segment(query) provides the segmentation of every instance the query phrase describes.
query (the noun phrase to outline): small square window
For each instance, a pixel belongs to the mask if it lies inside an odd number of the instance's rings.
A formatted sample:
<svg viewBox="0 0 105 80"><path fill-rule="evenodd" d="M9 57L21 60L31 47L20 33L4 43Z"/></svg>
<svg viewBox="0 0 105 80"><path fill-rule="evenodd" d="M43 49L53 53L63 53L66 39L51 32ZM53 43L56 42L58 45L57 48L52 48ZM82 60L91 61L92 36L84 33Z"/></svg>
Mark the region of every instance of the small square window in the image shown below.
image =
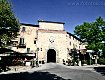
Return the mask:
<svg viewBox="0 0 105 80"><path fill-rule="evenodd" d="M22 32L25 32L25 27L22 27Z"/></svg>
<svg viewBox="0 0 105 80"><path fill-rule="evenodd" d="M31 52L30 51L30 48L27 48L27 53Z"/></svg>

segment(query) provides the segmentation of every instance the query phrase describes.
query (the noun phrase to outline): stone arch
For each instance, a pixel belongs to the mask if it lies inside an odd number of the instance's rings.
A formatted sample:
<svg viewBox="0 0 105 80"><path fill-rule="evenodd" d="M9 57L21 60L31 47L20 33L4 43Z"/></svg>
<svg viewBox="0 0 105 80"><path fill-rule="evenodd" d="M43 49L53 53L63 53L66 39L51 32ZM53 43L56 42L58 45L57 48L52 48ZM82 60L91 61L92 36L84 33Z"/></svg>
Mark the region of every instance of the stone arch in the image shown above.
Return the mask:
<svg viewBox="0 0 105 80"><path fill-rule="evenodd" d="M52 62L56 63L56 51L53 49L49 49L47 52L47 63Z"/></svg>

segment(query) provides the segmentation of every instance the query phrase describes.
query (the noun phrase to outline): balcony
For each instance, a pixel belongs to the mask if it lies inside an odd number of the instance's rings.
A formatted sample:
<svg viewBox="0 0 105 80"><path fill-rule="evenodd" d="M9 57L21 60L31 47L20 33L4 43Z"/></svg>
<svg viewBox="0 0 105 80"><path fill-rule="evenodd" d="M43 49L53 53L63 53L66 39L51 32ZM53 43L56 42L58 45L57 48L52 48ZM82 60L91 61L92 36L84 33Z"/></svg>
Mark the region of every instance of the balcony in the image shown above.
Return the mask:
<svg viewBox="0 0 105 80"><path fill-rule="evenodd" d="M18 48L26 48L26 44L20 44L19 43Z"/></svg>

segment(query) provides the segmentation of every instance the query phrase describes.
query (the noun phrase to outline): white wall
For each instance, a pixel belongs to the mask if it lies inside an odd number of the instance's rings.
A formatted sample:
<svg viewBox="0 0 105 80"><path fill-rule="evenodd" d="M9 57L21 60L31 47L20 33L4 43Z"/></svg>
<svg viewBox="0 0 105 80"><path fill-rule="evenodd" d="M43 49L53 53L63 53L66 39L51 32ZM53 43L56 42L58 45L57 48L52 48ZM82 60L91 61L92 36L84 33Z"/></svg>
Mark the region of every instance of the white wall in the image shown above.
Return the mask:
<svg viewBox="0 0 105 80"><path fill-rule="evenodd" d="M38 43L37 43L40 50L42 47L42 51L39 51L39 59L44 58L47 62L47 51L50 49L54 49L56 52L56 58L57 62L62 62L62 59L65 59L66 61L67 57L67 45L66 32L60 33L51 33L47 32L49 33L40 31L38 33ZM53 37L54 42L52 43L51 44L50 39Z"/></svg>
<svg viewBox="0 0 105 80"><path fill-rule="evenodd" d="M64 30L64 26L63 28L64 24L54 23L41 22L39 22L39 25L41 29L56 30Z"/></svg>

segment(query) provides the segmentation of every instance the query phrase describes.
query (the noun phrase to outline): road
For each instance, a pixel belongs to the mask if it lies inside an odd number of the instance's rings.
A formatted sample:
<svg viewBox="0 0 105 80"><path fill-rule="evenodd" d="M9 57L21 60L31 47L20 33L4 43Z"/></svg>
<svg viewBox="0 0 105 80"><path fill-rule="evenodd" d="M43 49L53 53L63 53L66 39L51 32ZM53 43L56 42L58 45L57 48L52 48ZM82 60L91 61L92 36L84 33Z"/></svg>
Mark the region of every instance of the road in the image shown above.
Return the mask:
<svg viewBox="0 0 105 80"><path fill-rule="evenodd" d="M74 67L76 66L69 67L63 66L59 64L55 64L57 65L50 69L45 69L40 71L43 72L50 72L52 74L56 74L58 76L62 77L64 79L77 80L105 80L105 76L104 76L101 74L94 71L93 68L79 67ZM53 63L52 67L54 65Z"/></svg>
<svg viewBox="0 0 105 80"><path fill-rule="evenodd" d="M94 68L79 67L71 66L73 67L69 66L65 66L61 64L52 63L48 63L46 64L45 64L38 68L32 68L32 69L27 71L14 73L4 74L0 74L0 80L105 80L105 75L101 75L103 74L97 72L94 70L92 69Z"/></svg>

